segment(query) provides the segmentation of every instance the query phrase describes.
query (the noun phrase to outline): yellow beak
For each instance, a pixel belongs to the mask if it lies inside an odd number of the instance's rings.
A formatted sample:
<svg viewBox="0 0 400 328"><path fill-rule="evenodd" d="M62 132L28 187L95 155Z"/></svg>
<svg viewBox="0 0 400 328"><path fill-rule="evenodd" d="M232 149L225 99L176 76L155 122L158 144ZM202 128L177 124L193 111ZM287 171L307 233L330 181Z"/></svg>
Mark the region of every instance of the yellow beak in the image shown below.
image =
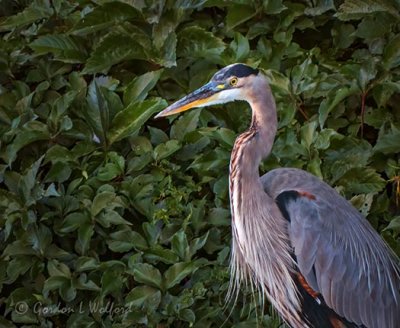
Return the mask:
<svg viewBox="0 0 400 328"><path fill-rule="evenodd" d="M183 98L172 104L168 107L156 115L155 118L167 116L179 113L195 107L202 107L216 100L218 97L217 93L223 89L223 87L215 82L210 82L191 93Z"/></svg>

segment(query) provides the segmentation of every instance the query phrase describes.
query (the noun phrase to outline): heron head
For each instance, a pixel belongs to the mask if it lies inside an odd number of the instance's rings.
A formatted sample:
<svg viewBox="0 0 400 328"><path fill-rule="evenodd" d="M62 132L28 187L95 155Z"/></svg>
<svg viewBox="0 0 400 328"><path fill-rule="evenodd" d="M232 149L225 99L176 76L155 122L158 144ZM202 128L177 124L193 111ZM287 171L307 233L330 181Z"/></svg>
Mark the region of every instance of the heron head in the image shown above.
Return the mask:
<svg viewBox="0 0 400 328"><path fill-rule="evenodd" d="M220 70L211 78L210 82L174 103L156 115L156 118L167 116L188 110L188 109L196 107L203 107L230 102L236 100L246 100L247 90L251 86L253 81L259 75L259 70L243 64L239 63L227 66Z"/></svg>

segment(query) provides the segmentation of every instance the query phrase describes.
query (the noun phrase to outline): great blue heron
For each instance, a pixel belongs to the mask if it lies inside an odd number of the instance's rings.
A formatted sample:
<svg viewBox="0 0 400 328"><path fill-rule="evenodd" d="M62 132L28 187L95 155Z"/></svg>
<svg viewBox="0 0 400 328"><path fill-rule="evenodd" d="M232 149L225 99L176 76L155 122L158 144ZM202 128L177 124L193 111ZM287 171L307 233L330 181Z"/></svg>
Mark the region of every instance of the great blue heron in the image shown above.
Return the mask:
<svg viewBox="0 0 400 328"><path fill-rule="evenodd" d="M302 170L291 168L275 169L259 177L259 163L270 153L277 130L277 115L275 102L266 78L260 71L243 64L233 64L218 71L207 84L161 111L156 117L168 116L195 107L201 107L238 100L248 101L252 109L252 119L250 127L236 139L232 152L230 166L230 195L232 223L231 285L236 292L241 282L248 281L255 285L262 295L266 295L283 319L292 327L314 327L325 328L348 327L393 328L400 327L400 268L398 258L361 214L332 188L314 176Z"/></svg>

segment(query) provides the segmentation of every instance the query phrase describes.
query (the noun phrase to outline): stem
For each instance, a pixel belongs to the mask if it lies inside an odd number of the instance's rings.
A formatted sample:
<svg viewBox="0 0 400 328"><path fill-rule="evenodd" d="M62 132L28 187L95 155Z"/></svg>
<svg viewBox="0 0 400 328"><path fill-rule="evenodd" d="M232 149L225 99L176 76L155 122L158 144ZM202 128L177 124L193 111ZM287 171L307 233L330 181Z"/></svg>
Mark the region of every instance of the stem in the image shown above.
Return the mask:
<svg viewBox="0 0 400 328"><path fill-rule="evenodd" d="M361 138L363 138L364 119L365 111L365 101L367 93L368 92L363 92L361 96L361 123L360 130Z"/></svg>

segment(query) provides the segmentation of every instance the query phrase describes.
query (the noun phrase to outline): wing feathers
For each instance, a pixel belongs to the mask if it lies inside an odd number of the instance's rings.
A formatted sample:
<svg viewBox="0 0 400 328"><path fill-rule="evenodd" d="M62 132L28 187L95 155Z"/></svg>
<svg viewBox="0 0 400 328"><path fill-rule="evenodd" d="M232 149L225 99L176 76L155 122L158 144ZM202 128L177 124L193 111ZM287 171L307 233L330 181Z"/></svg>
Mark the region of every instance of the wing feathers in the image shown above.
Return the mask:
<svg viewBox="0 0 400 328"><path fill-rule="evenodd" d="M323 199L309 191L304 197L304 191L299 191L295 197L296 190L290 190L290 194L285 196L286 191L281 192L277 203L280 209L284 208L285 214L289 222L289 234L299 269L307 282L315 291L320 293L328 306L340 316L357 325L364 325L370 328L395 328L400 320L400 308L397 302L400 292L400 281L395 258L381 239L364 218L352 207L336 194L332 194L330 199Z"/></svg>

